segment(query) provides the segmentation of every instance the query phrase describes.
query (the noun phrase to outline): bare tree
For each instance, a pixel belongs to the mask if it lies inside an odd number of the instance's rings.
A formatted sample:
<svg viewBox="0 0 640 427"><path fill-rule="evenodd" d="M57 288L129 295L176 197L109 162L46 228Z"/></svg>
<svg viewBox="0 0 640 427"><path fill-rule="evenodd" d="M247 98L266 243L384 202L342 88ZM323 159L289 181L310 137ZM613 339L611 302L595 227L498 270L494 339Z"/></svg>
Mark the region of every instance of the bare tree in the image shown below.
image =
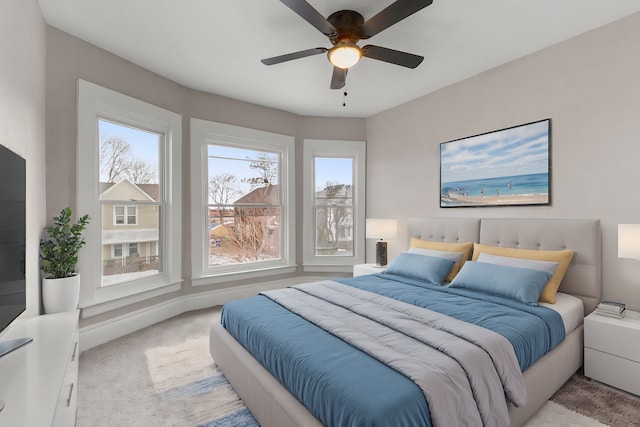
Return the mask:
<svg viewBox="0 0 640 427"><path fill-rule="evenodd" d="M155 179L157 174L152 165L149 164L143 160L133 157L130 143L117 136L111 136L102 142L100 146L100 166L102 175L106 177L106 182L114 183L126 178L137 184L152 183Z"/></svg>
<svg viewBox="0 0 640 427"><path fill-rule="evenodd" d="M137 183L152 183L155 179L156 174L155 171L151 165L139 159L135 159L130 162L126 175L132 182Z"/></svg>
<svg viewBox="0 0 640 427"><path fill-rule="evenodd" d="M262 187L275 184L277 180L277 163L272 160L267 153L259 153L255 159L250 159L250 168L258 172L258 176L250 178L244 178L241 182L249 183L251 187L251 190Z"/></svg>
<svg viewBox="0 0 640 427"><path fill-rule="evenodd" d="M208 197L210 203L220 205L227 205L231 203L241 195L241 191L238 185L237 177L229 173L224 173L215 175L210 178L208 184ZM223 222L223 207L218 205L218 209L221 225Z"/></svg>
<svg viewBox="0 0 640 427"><path fill-rule="evenodd" d="M236 208L236 219L233 231L230 236L232 243L240 250L236 258L238 261L257 260L267 258L275 258L280 256L280 234L278 228L279 220L273 220L277 211L272 208L255 208L244 207L240 208Z"/></svg>

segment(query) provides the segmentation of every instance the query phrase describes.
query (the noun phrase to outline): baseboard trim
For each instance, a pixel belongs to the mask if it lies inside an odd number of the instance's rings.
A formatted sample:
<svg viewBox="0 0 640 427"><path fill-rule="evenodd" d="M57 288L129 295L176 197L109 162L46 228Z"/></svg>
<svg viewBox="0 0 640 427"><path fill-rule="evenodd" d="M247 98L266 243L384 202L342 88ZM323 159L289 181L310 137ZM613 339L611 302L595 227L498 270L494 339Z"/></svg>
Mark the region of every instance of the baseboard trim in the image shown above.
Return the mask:
<svg viewBox="0 0 640 427"><path fill-rule="evenodd" d="M306 276L287 279L233 287L189 294L138 310L97 323L80 328L80 352L84 351L170 318L189 311L197 310L224 304L234 299L243 298L255 295L264 290L281 288L297 284L325 279L327 277L317 277Z"/></svg>

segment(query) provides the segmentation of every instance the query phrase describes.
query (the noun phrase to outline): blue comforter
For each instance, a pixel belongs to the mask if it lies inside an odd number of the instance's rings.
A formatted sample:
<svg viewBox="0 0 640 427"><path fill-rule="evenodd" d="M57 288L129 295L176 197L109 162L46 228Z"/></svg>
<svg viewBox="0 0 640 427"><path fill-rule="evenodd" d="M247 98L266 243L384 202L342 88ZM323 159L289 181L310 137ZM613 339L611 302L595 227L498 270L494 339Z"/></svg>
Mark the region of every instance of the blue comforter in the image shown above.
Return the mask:
<svg viewBox="0 0 640 427"><path fill-rule="evenodd" d="M406 377L294 314L264 296L229 302L223 307L222 324L241 344L319 419L327 426L420 426L431 425L427 403L419 387ZM343 283L436 311L486 328L505 336L514 347L522 371L564 339L564 329L561 317L555 311L542 307L533 307L502 298L462 290L435 286L388 273L338 280Z"/></svg>

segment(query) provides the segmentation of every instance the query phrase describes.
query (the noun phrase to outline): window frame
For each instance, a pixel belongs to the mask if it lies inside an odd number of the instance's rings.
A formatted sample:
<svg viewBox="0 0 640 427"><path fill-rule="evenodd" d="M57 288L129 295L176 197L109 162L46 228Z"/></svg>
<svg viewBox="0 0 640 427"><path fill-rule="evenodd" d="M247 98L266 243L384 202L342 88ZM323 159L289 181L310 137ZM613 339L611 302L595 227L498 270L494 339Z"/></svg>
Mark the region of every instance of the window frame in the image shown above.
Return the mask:
<svg viewBox="0 0 640 427"><path fill-rule="evenodd" d="M111 255L112 259L119 259L124 257L124 244L122 243L115 243L111 245ZM116 253L117 249L118 247L120 251L119 255Z"/></svg>
<svg viewBox="0 0 640 427"><path fill-rule="evenodd" d="M365 263L365 237L366 169L366 141L348 141L305 139L303 151L304 176L303 183L304 187L303 194L303 271L308 272L352 272L353 265ZM354 224L353 225L353 256L346 256L316 255L316 232L314 203L315 199L315 157L328 158L353 158L353 174L352 191Z"/></svg>
<svg viewBox="0 0 640 427"><path fill-rule="evenodd" d="M127 256L131 256L131 254L136 253L140 254L139 253L139 242L130 242L128 243L127 252ZM135 245L135 250L133 251L131 250L133 245Z"/></svg>
<svg viewBox="0 0 640 427"><path fill-rule="evenodd" d="M91 220L85 234L86 244L80 253L78 263L78 271L81 275L80 305L84 317L94 315L139 301L179 290L181 286L182 241L181 237L182 217L181 185L182 143L182 116L173 112L83 80L78 79L77 158L77 213L90 214ZM160 251L163 255L162 270L159 274L102 287L102 224L104 220L113 221L102 217L102 206L99 187L99 138L98 122L101 118L132 127L154 132L164 135L160 154L159 175L162 191L161 200L164 205L163 217L160 222ZM101 304L109 307L101 310ZM123 244L123 255L126 250ZM125 227L127 221L125 213Z"/></svg>
<svg viewBox="0 0 640 427"><path fill-rule="evenodd" d="M113 212L114 210L113 219L113 226L133 226L138 224L138 206L122 205L113 205ZM117 212L117 208L123 208L123 223L121 224L117 223L117 219L118 215ZM129 208L133 208L134 210L135 221L129 224L128 219L130 215L128 212Z"/></svg>
<svg viewBox="0 0 640 427"><path fill-rule="evenodd" d="M191 123L191 252L192 286L199 286L227 281L253 278L286 273L296 272L295 255L295 137L205 120L192 118ZM281 259L208 267L209 248L207 205L208 207L208 144L223 145L260 151L278 152L280 156L280 167L278 180L281 211Z"/></svg>

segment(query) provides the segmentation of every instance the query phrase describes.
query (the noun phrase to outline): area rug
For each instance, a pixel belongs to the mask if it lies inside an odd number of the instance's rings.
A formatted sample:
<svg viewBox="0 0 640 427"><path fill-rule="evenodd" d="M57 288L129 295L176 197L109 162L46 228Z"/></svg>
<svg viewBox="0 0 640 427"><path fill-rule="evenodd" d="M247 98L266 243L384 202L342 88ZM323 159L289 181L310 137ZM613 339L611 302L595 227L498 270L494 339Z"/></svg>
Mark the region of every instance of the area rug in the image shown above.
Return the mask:
<svg viewBox="0 0 640 427"><path fill-rule="evenodd" d="M196 426L219 427L259 427L256 421L214 363L209 352L208 328L212 321L219 321L219 307L186 313L84 352L80 355L77 423L77 427L116 426ZM595 382L588 381L578 371L525 427L568 426L583 426L640 427L640 399L616 391Z"/></svg>
<svg viewBox="0 0 640 427"><path fill-rule="evenodd" d="M611 388L595 381L589 381L580 370L571 377L551 399L551 401L568 409L581 413L610 426L633 427L640 427L640 399L636 396Z"/></svg>

